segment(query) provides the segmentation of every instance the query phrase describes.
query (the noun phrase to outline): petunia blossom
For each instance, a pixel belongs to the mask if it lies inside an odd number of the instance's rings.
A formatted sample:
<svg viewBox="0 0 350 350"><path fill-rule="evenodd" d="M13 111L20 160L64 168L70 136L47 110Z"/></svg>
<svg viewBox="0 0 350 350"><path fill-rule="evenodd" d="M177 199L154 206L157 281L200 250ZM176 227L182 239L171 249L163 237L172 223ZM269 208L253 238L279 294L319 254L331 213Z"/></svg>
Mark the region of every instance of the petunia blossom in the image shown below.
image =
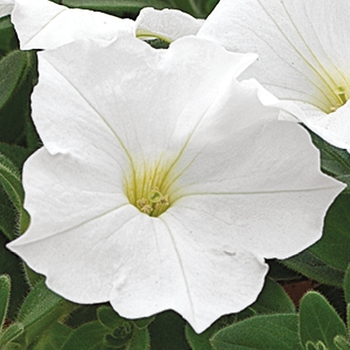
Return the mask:
<svg viewBox="0 0 350 350"><path fill-rule="evenodd" d="M0 0L0 18L7 15L11 14L12 11L14 6L14 1L16 0Z"/></svg>
<svg viewBox="0 0 350 350"><path fill-rule="evenodd" d="M227 49L242 52L254 52L259 54L259 62L251 67L247 75L255 78L278 97L297 102L303 111L299 118L311 129L333 145L350 150L350 105L348 101L350 97L350 42L349 31L350 2L346 0L339 0L335 2L331 0L295 0L291 1L275 0L221 0L200 31L199 35L210 38L223 44Z"/></svg>
<svg viewBox="0 0 350 350"><path fill-rule="evenodd" d="M143 8L135 22L129 19L123 19L100 12L77 8L71 9L65 6L56 4L47 0L14 0L15 5L12 15L12 20L19 38L21 49L51 49L70 42L83 38L87 38L105 40L111 40L124 35L132 37L149 38L156 37L168 42L171 42L183 36L196 34L204 21L198 20L189 15L178 10L165 9L160 11L152 8Z"/></svg>
<svg viewBox="0 0 350 350"><path fill-rule="evenodd" d="M264 258L286 258L303 250L321 237L324 217L328 207L345 185L319 172L319 154L306 131L297 123L279 120L279 102L253 80L238 82L235 78L256 59L255 55L232 54L215 43L194 37L185 37L175 41L168 50L155 50L141 40L122 38L112 42L83 40L64 45L56 49L39 52L39 80L32 97L33 118L44 145L27 160L24 167L25 206L31 216L30 227L26 233L7 246L15 252L34 270L45 275L48 287L69 300L80 303L109 302L119 314L128 318L144 317L169 309L177 311L200 333L221 315L240 311L255 301L262 288L268 268Z"/></svg>

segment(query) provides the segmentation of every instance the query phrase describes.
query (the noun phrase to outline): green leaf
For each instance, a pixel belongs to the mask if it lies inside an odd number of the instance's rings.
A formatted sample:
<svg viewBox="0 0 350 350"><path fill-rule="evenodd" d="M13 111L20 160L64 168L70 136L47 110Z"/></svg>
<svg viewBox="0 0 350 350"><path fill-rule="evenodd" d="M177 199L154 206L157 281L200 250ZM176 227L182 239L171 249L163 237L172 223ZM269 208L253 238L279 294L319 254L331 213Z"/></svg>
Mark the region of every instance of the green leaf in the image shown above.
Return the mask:
<svg viewBox="0 0 350 350"><path fill-rule="evenodd" d="M319 342L323 342L328 350L336 349L334 342L334 338L338 335L347 336L345 325L334 309L323 296L316 292L309 292L301 299L299 314L300 312L300 335L302 343L305 347L308 342L310 342L315 345Z"/></svg>
<svg viewBox="0 0 350 350"><path fill-rule="evenodd" d="M149 324L153 322L155 318L156 317L152 316L150 317L144 318L132 320L133 324L134 322L135 327L141 330L146 328L150 325Z"/></svg>
<svg viewBox="0 0 350 350"><path fill-rule="evenodd" d="M30 220L28 213L21 207L21 215L15 210L14 205L4 187L0 185L0 210L1 214L0 219L0 230L10 239L15 238L19 232L24 232ZM12 168L12 170L18 178L16 181L20 181L20 177L19 174L24 162L32 152L32 150L27 149L14 145L10 145L0 142L0 151L1 157L5 157ZM19 187L22 187L21 183Z"/></svg>
<svg viewBox="0 0 350 350"><path fill-rule="evenodd" d="M211 340L211 343L216 350L264 350L300 350L301 346L298 335L298 316L295 314L280 314L278 315L267 315L257 316L247 319L225 328L216 333Z"/></svg>
<svg viewBox="0 0 350 350"><path fill-rule="evenodd" d="M23 324L16 322L7 328L0 338L0 348L3 349L5 345L16 339L23 333L24 329L24 328Z"/></svg>
<svg viewBox="0 0 350 350"><path fill-rule="evenodd" d="M1 331L6 317L9 304L11 287L11 281L9 276L5 275L1 275L0 278L0 333Z"/></svg>
<svg viewBox="0 0 350 350"><path fill-rule="evenodd" d="M94 304L96 305L81 305L71 313L70 317L65 321L65 324L74 329L76 329L86 323L92 322L97 320L97 310L99 306L99 305Z"/></svg>
<svg viewBox="0 0 350 350"><path fill-rule="evenodd" d="M18 48L17 40L16 37L14 29L10 20L10 16L7 16L0 19L0 57L1 57L7 54L8 52Z"/></svg>
<svg viewBox="0 0 350 350"><path fill-rule="evenodd" d="M56 321L64 318L73 310L77 307L77 306L65 300L61 297L49 290L42 281L38 283L35 287L29 294L20 309L17 319L17 321L23 323L25 330L23 341L25 345L31 344L36 337L44 331L49 328L52 323Z"/></svg>
<svg viewBox="0 0 350 350"><path fill-rule="evenodd" d="M308 341L305 346L306 350L329 350L326 346L322 341L318 341L315 343L311 341Z"/></svg>
<svg viewBox="0 0 350 350"><path fill-rule="evenodd" d="M132 337L130 341L126 346L126 350L146 350L150 349L150 337L147 329L143 329L139 330L140 329L134 329L134 332Z"/></svg>
<svg viewBox="0 0 350 350"><path fill-rule="evenodd" d="M30 149L22 147L12 144L11 145L6 143L0 142L0 153L1 153L8 158L19 171L20 173L26 159L33 153L33 149Z"/></svg>
<svg viewBox="0 0 350 350"><path fill-rule="evenodd" d="M0 19L0 57L4 56L6 54L11 51L15 50L18 46L16 35L12 24L9 16Z"/></svg>
<svg viewBox="0 0 350 350"><path fill-rule="evenodd" d="M18 144L25 145L26 141L25 129L27 121L30 115L30 94L37 79L36 62L36 56L34 52L16 50L4 57L0 62L0 123L1 127L0 132L0 141L12 144Z"/></svg>
<svg viewBox="0 0 350 350"><path fill-rule="evenodd" d="M331 286L325 285L317 285L319 286L315 286L315 291L316 291L321 294L336 311L343 320L346 316L346 303L344 297L344 290L342 289Z"/></svg>
<svg viewBox="0 0 350 350"><path fill-rule="evenodd" d="M200 0L201 3L203 8L204 8L205 18L210 14L219 2L219 0Z"/></svg>
<svg viewBox="0 0 350 350"><path fill-rule="evenodd" d="M152 47L156 49L167 49L170 45L170 43L158 38L154 39L150 39L145 41L146 42Z"/></svg>
<svg viewBox="0 0 350 350"><path fill-rule="evenodd" d="M165 0L98 0L100 1L92 0L63 0L62 4L69 7L90 9L108 13L114 15L121 17L131 16L135 18L138 14L141 9L150 6L159 9L169 7L169 1Z"/></svg>
<svg viewBox="0 0 350 350"><path fill-rule="evenodd" d="M21 181L19 172L10 160L2 154L0 152L0 182L3 187L9 196L9 197L18 211L22 210L22 205L24 198L24 192Z"/></svg>
<svg viewBox="0 0 350 350"><path fill-rule="evenodd" d="M219 0L173 0L175 7L186 12L197 18L206 18L210 12L214 9Z"/></svg>
<svg viewBox="0 0 350 350"><path fill-rule="evenodd" d="M113 330L119 326L124 322L124 319L119 316L111 307L105 306L100 306L97 311L97 315L99 320L104 326Z"/></svg>
<svg viewBox="0 0 350 350"><path fill-rule="evenodd" d="M350 195L340 195L334 202L328 211L325 220L324 232L322 238L310 248L310 251L317 257L329 265L341 270L345 271L350 261L349 246L350 248L350 214L349 210L350 206Z"/></svg>
<svg viewBox="0 0 350 350"><path fill-rule="evenodd" d="M304 275L311 279L315 280L322 283L342 288L343 284L344 272L329 265L324 262L314 255L310 250L306 250L299 254L288 259L279 261L284 265Z"/></svg>
<svg viewBox="0 0 350 350"><path fill-rule="evenodd" d="M0 183L2 187L5 191L12 203L16 210L18 214L17 219L19 223L19 231L23 233L29 225L30 218L28 214L23 207L24 195L24 191L23 189L19 171L17 169L9 159L0 153ZM4 224L0 224L4 228L4 233L11 239L15 238L17 233L14 229L11 233L7 227L12 227L13 220L11 216L10 222ZM7 219L6 215L0 219L2 221ZM4 200L2 196L0 199Z"/></svg>
<svg viewBox="0 0 350 350"><path fill-rule="evenodd" d="M192 350L211 350L213 349L210 343L210 340L215 333L219 330L222 329L223 323L220 319L219 321L215 322L212 326L200 334L198 334L193 330L191 326L187 325L186 326L185 331L186 329L186 336L187 340L190 345Z"/></svg>
<svg viewBox="0 0 350 350"><path fill-rule="evenodd" d="M60 350L67 339L71 334L73 330L66 326L62 324L58 323L54 323L47 331L41 334L39 340L30 350Z"/></svg>
<svg viewBox="0 0 350 350"><path fill-rule="evenodd" d="M312 140L316 147L320 150L321 156L321 168L323 172L347 184L348 188L344 192L350 192L350 187L349 189L350 181L350 154L346 150L337 148L331 145L315 134L309 130L312 137Z"/></svg>
<svg viewBox="0 0 350 350"><path fill-rule="evenodd" d="M107 334L108 330L107 328L103 326L100 322L96 321L87 323L75 330L71 334L64 344L61 350L76 350L80 349L89 350L105 349L105 346L103 344L103 337Z"/></svg>
<svg viewBox="0 0 350 350"><path fill-rule="evenodd" d="M26 263L23 262L23 270L26 281L30 288L31 289L32 289L40 282L45 280L45 276L38 273L37 273L28 267Z"/></svg>
<svg viewBox="0 0 350 350"><path fill-rule="evenodd" d="M282 264L279 260L275 259L270 259L272 260L266 260L269 265L269 271L267 276L276 281L296 281L301 279L301 275Z"/></svg>
<svg viewBox="0 0 350 350"><path fill-rule="evenodd" d="M28 291L28 287L25 281L22 270L22 264L21 259L14 254L9 251L5 246L8 242L4 235L0 234L0 274L6 274L11 276L11 283L12 287L10 303L9 308L7 314L7 319L14 320L18 311L19 306L22 302Z"/></svg>
<svg viewBox="0 0 350 350"><path fill-rule="evenodd" d="M252 310L255 314L285 313L295 313L295 309L294 305L292 301L279 284L275 282L270 279L266 279L264 287L256 302L249 307L248 309Z"/></svg>
<svg viewBox="0 0 350 350"><path fill-rule="evenodd" d="M335 345L337 350L350 350L350 342L344 336L338 335L334 338L334 345Z"/></svg>
<svg viewBox="0 0 350 350"><path fill-rule="evenodd" d="M104 340L104 344L108 347L113 347L118 348L127 345L131 339L133 335L134 327L132 323L125 321L123 321L121 325L117 327L114 331L105 335Z"/></svg>
<svg viewBox="0 0 350 350"><path fill-rule="evenodd" d="M346 271L344 281L344 289L345 299L348 304L350 304L350 263Z"/></svg>
<svg viewBox="0 0 350 350"><path fill-rule="evenodd" d="M7 238L7 239L11 240L15 238L19 231L18 218L18 214L15 209L8 195L0 183L0 214L1 212L0 219L0 229Z"/></svg>

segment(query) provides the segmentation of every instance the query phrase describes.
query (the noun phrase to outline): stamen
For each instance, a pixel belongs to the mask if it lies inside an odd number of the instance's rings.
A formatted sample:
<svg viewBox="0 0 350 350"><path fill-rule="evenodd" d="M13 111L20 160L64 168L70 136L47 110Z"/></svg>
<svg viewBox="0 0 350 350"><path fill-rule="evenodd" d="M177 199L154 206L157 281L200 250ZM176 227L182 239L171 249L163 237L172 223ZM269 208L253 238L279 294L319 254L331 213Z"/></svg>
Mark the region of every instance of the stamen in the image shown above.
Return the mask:
<svg viewBox="0 0 350 350"><path fill-rule="evenodd" d="M140 211L148 215L150 215L152 213L153 209L152 207L147 204L141 208Z"/></svg>
<svg viewBox="0 0 350 350"><path fill-rule="evenodd" d="M348 100L347 91L346 87L342 86L340 86L336 88L335 92L339 98L341 102L341 105L344 105Z"/></svg>

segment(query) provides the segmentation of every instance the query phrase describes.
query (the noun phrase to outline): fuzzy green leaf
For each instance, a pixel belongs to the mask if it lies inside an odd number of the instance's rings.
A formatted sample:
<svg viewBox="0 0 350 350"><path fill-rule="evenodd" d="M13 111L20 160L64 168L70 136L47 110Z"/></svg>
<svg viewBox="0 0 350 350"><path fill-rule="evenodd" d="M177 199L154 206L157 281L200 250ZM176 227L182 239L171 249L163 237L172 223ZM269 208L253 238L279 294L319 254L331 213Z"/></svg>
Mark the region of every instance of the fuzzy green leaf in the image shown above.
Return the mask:
<svg viewBox="0 0 350 350"><path fill-rule="evenodd" d="M29 350L60 350L67 339L73 331L73 330L66 326L62 324L58 323L54 323L49 329L49 330L41 334L36 344Z"/></svg>
<svg viewBox="0 0 350 350"><path fill-rule="evenodd" d="M19 213L14 206L13 201L12 202L9 195L5 190L5 189L1 184L0 189L0 210L1 214L0 219L0 228L6 236L10 240L16 237L18 233L24 232L28 225L30 219L28 213L22 208L22 202L20 208L22 212ZM23 187L20 183L20 176L19 174L24 162L33 151L16 145L11 145L1 142L0 143L0 155L7 160L7 164L18 179L15 180L18 186ZM22 194L24 189L19 189Z"/></svg>
<svg viewBox="0 0 350 350"><path fill-rule="evenodd" d="M10 20L9 16L0 19L0 57L1 57L5 55L9 52L18 48L17 40L15 32L12 24Z"/></svg>
<svg viewBox="0 0 350 350"><path fill-rule="evenodd" d="M97 315L99 320L101 324L108 328L113 330L114 329L121 325L124 321L124 319L119 316L111 307L105 306L101 306L97 311Z"/></svg>
<svg viewBox="0 0 350 350"><path fill-rule="evenodd" d="M298 334L298 316L295 314L280 314L278 315L267 315L257 316L247 319L225 328L216 333L211 339L211 343L215 350L263 350L300 350L301 346Z"/></svg>
<svg viewBox="0 0 350 350"><path fill-rule="evenodd" d="M150 323L154 321L155 317L153 316L145 318L144 318L132 320L134 324L136 327L137 328L141 330L142 329L144 329L148 327Z"/></svg>
<svg viewBox="0 0 350 350"><path fill-rule="evenodd" d="M4 346L6 345L19 337L23 334L24 328L23 324L21 323L16 322L7 328L0 338L0 348L3 349L3 348L7 349L8 348ZM18 347L18 345L15 346Z"/></svg>
<svg viewBox="0 0 350 350"><path fill-rule="evenodd" d="M329 265L321 260L313 254L310 250L307 250L291 258L284 260L279 261L286 266L306 276L311 279L313 279L322 283L342 288L343 284L344 272Z"/></svg>
<svg viewBox="0 0 350 350"><path fill-rule="evenodd" d="M300 335L302 343L305 347L308 342L317 345L317 343L323 343L328 350L336 350L334 343L334 338L338 335L347 336L345 325L334 309L323 296L316 292L309 292L301 299L299 314L300 312Z"/></svg>
<svg viewBox="0 0 350 350"><path fill-rule="evenodd" d="M334 344L337 350L350 350L350 343L345 336L337 335L334 339Z"/></svg>
<svg viewBox="0 0 350 350"><path fill-rule="evenodd" d="M126 350L146 350L150 349L150 337L147 329L143 329L139 330L140 329L134 329L134 332L132 337L130 341L126 346Z"/></svg>
<svg viewBox="0 0 350 350"><path fill-rule="evenodd" d="M11 297L9 306L7 314L8 319L14 320L18 312L18 307L22 302L28 291L28 287L23 276L21 259L7 249L5 245L8 243L8 239L6 239L4 235L0 234L0 274L5 274L11 276Z"/></svg>
<svg viewBox="0 0 350 350"><path fill-rule="evenodd" d="M31 344L34 339L45 330L49 328L53 322L65 318L70 312L74 310L77 306L65 300L61 297L49 290L42 281L38 283L28 296L22 305L16 321L23 323L25 328L24 339L22 340L25 346Z"/></svg>
<svg viewBox="0 0 350 350"><path fill-rule="evenodd" d="M19 171L7 157L0 153L0 182L3 187L9 196L9 197L18 211L22 210L22 205L24 198L24 192L21 181Z"/></svg>
<svg viewBox="0 0 350 350"><path fill-rule="evenodd" d="M328 211L325 220L324 232L322 238L310 248L310 251L318 258L327 264L335 268L345 271L350 261L349 246L350 248L350 195L340 195L334 202Z"/></svg>
<svg viewBox="0 0 350 350"><path fill-rule="evenodd" d="M193 16L197 18L206 18L209 14L214 8L219 1L220 0L173 0L174 4L176 8L180 9L183 11L187 12Z"/></svg>
<svg viewBox="0 0 350 350"><path fill-rule="evenodd" d="M210 340L215 333L222 328L222 324L221 320L220 320L216 322L209 328L202 333L198 334L193 330L191 326L187 325L186 326L185 331L186 329L186 336L187 340L190 345L192 350L211 350L213 349L210 343Z"/></svg>
<svg viewBox="0 0 350 350"><path fill-rule="evenodd" d="M7 275L1 275L0 278L0 333L3 326L6 317L9 304L11 287L11 281L9 276Z"/></svg>
<svg viewBox="0 0 350 350"><path fill-rule="evenodd" d="M32 154L34 150L22 147L12 144L11 145L3 142L0 142L0 153L4 155L5 157L9 159L16 168L20 173L26 159Z"/></svg>
<svg viewBox="0 0 350 350"><path fill-rule="evenodd" d="M279 284L275 282L270 279L266 279L264 287L256 302L249 307L248 308L256 314L284 313L294 313L295 309L294 305L292 301Z"/></svg>
<svg viewBox="0 0 350 350"><path fill-rule="evenodd" d="M104 349L106 348L103 342L103 337L107 334L108 330L100 322L97 321L93 322L87 323L75 330L71 334L64 344L61 350L78 350L76 349L93 350Z"/></svg>
<svg viewBox="0 0 350 350"><path fill-rule="evenodd" d="M23 189L19 171L14 165L7 157L0 153L0 183L3 189L6 193L17 212L17 216L13 211L13 215L17 218L13 219L12 215L6 214L6 210L4 216L2 215L0 219L0 227L4 229L4 233L11 239L15 238L17 233L15 228L13 231L9 231L13 225L13 220L18 221L19 225L18 227L20 232L24 232L28 226L30 219L28 214L23 207L24 195L24 191ZM6 200L4 202L4 197L0 195L0 199L3 206L9 204ZM9 221L4 223L5 220Z"/></svg>
<svg viewBox="0 0 350 350"><path fill-rule="evenodd" d="M37 79L36 62L36 56L34 52L16 50L4 57L0 62L0 123L1 127L0 132L0 141L12 144L25 144L26 137L25 132L26 124L30 114L30 94Z"/></svg>
<svg viewBox="0 0 350 350"><path fill-rule="evenodd" d="M347 184L348 186L344 191L350 193L350 154L346 150L337 148L331 145L313 132L309 131L312 137L312 140L316 147L320 150L321 160L321 168L323 172Z"/></svg>

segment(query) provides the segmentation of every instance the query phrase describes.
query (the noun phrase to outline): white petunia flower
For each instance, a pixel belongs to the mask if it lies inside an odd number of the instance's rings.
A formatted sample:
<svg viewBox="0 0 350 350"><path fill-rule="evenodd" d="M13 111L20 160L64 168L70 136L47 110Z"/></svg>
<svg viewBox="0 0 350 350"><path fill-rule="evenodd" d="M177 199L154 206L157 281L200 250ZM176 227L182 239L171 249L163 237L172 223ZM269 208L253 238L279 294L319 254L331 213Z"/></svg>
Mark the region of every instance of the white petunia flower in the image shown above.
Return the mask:
<svg viewBox="0 0 350 350"><path fill-rule="evenodd" d="M0 18L5 16L11 14L12 11L14 6L14 1L16 0L0 0Z"/></svg>
<svg viewBox="0 0 350 350"><path fill-rule="evenodd" d="M145 317L167 309L176 310L200 333L221 315L240 311L255 301L262 288L268 268L263 258L286 258L303 250L321 237L324 217L328 207L345 185L319 172L319 153L312 145L308 133L296 123L278 120L279 111L275 98L254 81L237 82L236 77L257 57L231 53L214 43L193 37L187 37L175 41L168 50L155 50L140 40L124 38L111 42L83 40L39 53L39 82L32 96L33 118L44 145L26 161L24 169L25 206L31 216L31 225L26 233L7 246L22 257L31 268L47 276L47 286L69 300L80 303L110 302L116 311L126 318Z"/></svg>
<svg viewBox="0 0 350 350"><path fill-rule="evenodd" d="M56 4L47 0L12 0L16 2L12 15L12 20L19 38L21 49L51 49L70 42L83 38L100 39L109 41L123 35L136 36L142 38L160 38L167 42L171 42L183 36L196 34L204 21L198 20L189 15L178 10L173 10L165 9L160 11L152 8L143 8L135 22L129 19L121 19L117 17L94 11L82 9L71 9L65 6Z"/></svg>
<svg viewBox="0 0 350 350"><path fill-rule="evenodd" d="M293 0L289 1L279 0L221 0L218 6L209 17L200 31L199 35L213 39L223 44L227 49L242 52L254 52L259 54L260 61L251 67L246 76L253 76L278 97L298 102L304 113L300 117L301 121L331 144L350 150L350 93L350 21L350 2L346 0L339 0L335 2L331 0Z"/></svg>

